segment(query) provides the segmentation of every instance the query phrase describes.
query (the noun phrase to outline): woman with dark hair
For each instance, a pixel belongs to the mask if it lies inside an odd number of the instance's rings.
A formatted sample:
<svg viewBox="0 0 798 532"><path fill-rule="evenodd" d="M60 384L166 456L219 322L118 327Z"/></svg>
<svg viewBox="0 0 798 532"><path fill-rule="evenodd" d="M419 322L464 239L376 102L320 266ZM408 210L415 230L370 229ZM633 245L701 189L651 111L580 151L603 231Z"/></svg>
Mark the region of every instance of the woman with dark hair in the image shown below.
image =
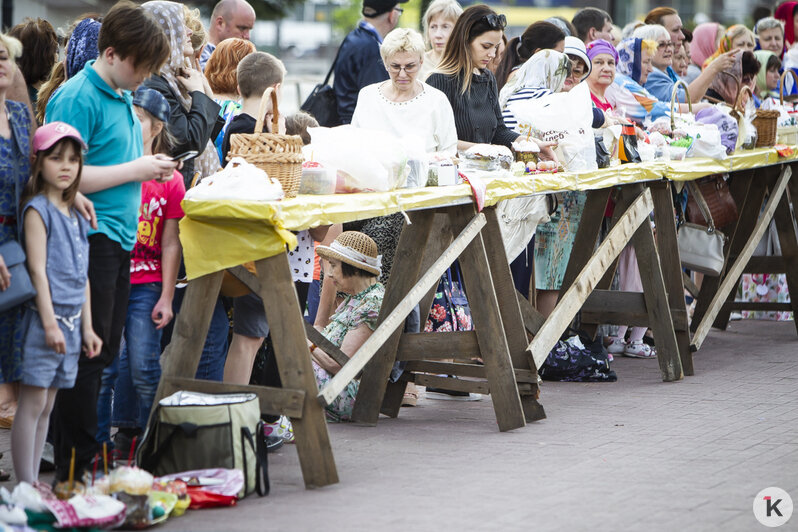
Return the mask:
<svg viewBox="0 0 798 532"><path fill-rule="evenodd" d="M453 109L458 140L458 150L466 150L476 143L498 144L509 147L518 136L504 125L498 99L498 91L495 78L487 67L495 55L506 23L506 18L485 5L477 5L467 8L456 22L437 70L427 78L427 83L441 91L446 95Z"/></svg>
<svg viewBox="0 0 798 532"><path fill-rule="evenodd" d="M706 93L706 97L711 101L722 101L729 105L734 105L739 88L738 83L749 86L756 93L755 81L761 65L752 52L746 51L737 55L731 68L716 76ZM745 100L741 103L745 104Z"/></svg>
<svg viewBox="0 0 798 532"><path fill-rule="evenodd" d="M9 30L9 36L16 38L22 43L22 53L17 62L27 84L31 104L35 107L39 88L49 78L50 72L57 60L59 43L57 35L51 23L41 18L33 19L27 18Z"/></svg>
<svg viewBox="0 0 798 532"><path fill-rule="evenodd" d="M501 63L496 72L496 78L498 89L502 88L511 76L512 72L529 59L538 51L542 49L552 49L560 52L564 51L564 40L566 36L565 32L552 22L539 21L530 25L520 37L515 37L508 42L504 56Z"/></svg>

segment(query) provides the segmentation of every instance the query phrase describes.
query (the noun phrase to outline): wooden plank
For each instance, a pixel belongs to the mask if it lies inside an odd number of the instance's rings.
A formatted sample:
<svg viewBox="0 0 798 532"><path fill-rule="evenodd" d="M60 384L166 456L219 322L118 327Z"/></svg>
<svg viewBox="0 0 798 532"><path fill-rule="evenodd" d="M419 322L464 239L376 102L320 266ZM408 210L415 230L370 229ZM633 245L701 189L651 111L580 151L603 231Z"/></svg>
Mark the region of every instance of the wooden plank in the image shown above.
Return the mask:
<svg viewBox="0 0 798 532"><path fill-rule="evenodd" d="M287 389L304 389L308 400L304 400L302 418L292 420L297 451L306 487L311 488L337 483L338 477L330 442L323 407L316 401L309 399L316 394L317 385L308 349L302 315L294 286L286 253L260 260L255 263L259 279L268 279L270 283L263 283L258 293L263 302L282 385Z"/></svg>
<svg viewBox="0 0 798 532"><path fill-rule="evenodd" d="M653 205L650 191L645 190L625 212L596 251L592 255L573 282L528 347L527 351L534 359L536 367L540 367L561 336L605 272L610 267L641 224L647 221Z"/></svg>
<svg viewBox="0 0 798 532"><path fill-rule="evenodd" d="M371 359L377 351L396 331L401 329L405 319L412 311L429 289L437 284L440 278L449 266L469 243L479 236L479 232L485 224L485 216L479 213L468 224L449 247L408 292L385 319L381 322L373 333L350 359L348 363L319 391L318 398L325 405L331 404L365 366Z"/></svg>
<svg viewBox="0 0 798 532"><path fill-rule="evenodd" d="M516 290L516 296L523 319L525 329L530 333L534 335L536 334L545 322L545 317L533 306L531 302L524 297L521 293Z"/></svg>
<svg viewBox="0 0 798 532"><path fill-rule="evenodd" d="M226 269L226 271L235 277L245 285L253 292L257 294L260 289L260 282L257 276L248 270L244 266L240 265L235 267Z"/></svg>
<svg viewBox="0 0 798 532"><path fill-rule="evenodd" d="M342 367L349 362L349 357L329 340L311 324L304 320L303 319L305 332L309 340L331 357L337 363Z"/></svg>
<svg viewBox="0 0 798 532"><path fill-rule="evenodd" d="M430 233L424 252L420 272L426 272L439 256L446 250L453 240L454 237L448 216L445 212L436 212L433 224L435 230ZM423 328L430 311L437 287L437 285L428 291L419 303L421 319L421 328Z"/></svg>
<svg viewBox="0 0 798 532"><path fill-rule="evenodd" d="M400 339L396 356L396 360L401 361L454 358L469 359L480 356L479 347L475 331L456 331L447 333L403 333Z"/></svg>
<svg viewBox="0 0 798 532"><path fill-rule="evenodd" d="M605 188L606 189L592 190L587 192L586 202L574 242L569 262L565 272L559 295L561 300L572 284L593 255L601 228L608 201L613 189Z"/></svg>
<svg viewBox="0 0 798 532"><path fill-rule="evenodd" d="M663 279L677 344L678 351L684 375L692 376L694 372L692 353L690 349L690 341L689 322L684 294L683 272L679 255L674 205L671 190L671 184L666 181L648 183L648 186L652 193L655 225L657 229L656 244L657 254L661 263Z"/></svg>
<svg viewBox="0 0 798 532"><path fill-rule="evenodd" d="M382 322L411 289L418 279L423 255L434 222L434 212L430 210L421 210L408 212L412 223L404 226L397 246L391 278L388 284L380 311L378 323ZM386 391L389 376L394 363L401 330L397 329L377 353L370 364L364 368L353 412L353 421L361 424L376 425L383 402L386 397ZM391 414L395 416L399 411L393 406Z"/></svg>
<svg viewBox="0 0 798 532"><path fill-rule="evenodd" d="M695 350L699 349L707 335L715 319L729 294L736 289L740 277L747 263L765 232L772 218L789 182L792 171L789 166L785 166L782 171L776 183L775 188L771 190L764 212L755 226L753 232L746 242L737 259L728 270L709 306L706 314L698 326L693 336L691 348Z"/></svg>
<svg viewBox="0 0 798 532"><path fill-rule="evenodd" d="M411 361L407 363L406 370L417 373L428 373L434 375L451 375L461 377L486 379L486 374L484 366L476 364L453 363L449 362L419 361Z"/></svg>
<svg viewBox="0 0 798 532"><path fill-rule="evenodd" d="M153 412L159 402L165 395L163 387L163 379L167 377L193 377L196 373L223 277L223 272L217 272L194 279L188 283L182 305L184 311L177 314L171 341L162 354L160 360L162 375L153 403Z"/></svg>
<svg viewBox="0 0 798 532"><path fill-rule="evenodd" d="M682 281L685 288L694 298L698 296L699 292L699 288L687 274L683 272Z"/></svg>
<svg viewBox="0 0 798 532"><path fill-rule="evenodd" d="M792 303L760 302L754 302L735 301L731 302L724 302L723 309L731 311L747 310L756 311L783 311L788 312L793 311Z"/></svg>
<svg viewBox="0 0 798 532"><path fill-rule="evenodd" d="M670 382L682 379L684 375L672 317L661 264L652 229L650 223L643 223L637 230L632 240L636 255L643 288L643 293L647 310L649 314L649 323L657 345L657 358L664 382ZM679 294L684 293L681 289Z"/></svg>
<svg viewBox="0 0 798 532"><path fill-rule="evenodd" d="M486 372L486 377L490 386L492 402L500 431L506 431L525 426L525 416L513 371L513 365L496 294L483 238L480 234L467 246L460 256L460 262L465 288L469 301L473 302L470 307L474 326ZM465 223L476 211L473 205L453 208L449 211L453 226L458 227Z"/></svg>
<svg viewBox="0 0 798 532"><path fill-rule="evenodd" d="M470 393L479 393L485 395L490 394L490 388L487 381L474 381L433 376L424 374L414 374L416 385L421 386L431 387Z"/></svg>
<svg viewBox="0 0 798 532"><path fill-rule="evenodd" d="M793 321L796 328L798 330L798 294L798 237L794 214L791 208L787 192L786 192L778 204L774 214L774 218L781 248L783 261L785 266L784 270L789 292L792 296L789 305L793 313Z"/></svg>
<svg viewBox="0 0 798 532"><path fill-rule="evenodd" d="M484 210L487 224L483 232L483 240L496 296L513 367L517 369L530 370L536 374L538 369L530 366L531 360L526 355L527 336L525 332L525 323L520 307L518 295L507 258L499 224L496 208L492 207ZM522 402L526 422L532 422L542 419L541 415L546 416L541 406ZM530 395L539 396L537 389L530 391ZM537 386L537 378L532 385ZM533 255L529 260L534 261Z"/></svg>
<svg viewBox="0 0 798 532"><path fill-rule="evenodd" d="M752 256L744 270L745 273L760 274L772 274L783 273L787 271L787 266L786 268L784 257L780 256Z"/></svg>
<svg viewBox="0 0 798 532"><path fill-rule="evenodd" d="M276 415L286 415L293 419L300 419L303 414L303 405L306 395L305 390L268 387L255 385L241 385L180 377L165 377L164 382L167 396L182 390L202 393L217 394L246 393L253 393L258 396L261 412Z"/></svg>

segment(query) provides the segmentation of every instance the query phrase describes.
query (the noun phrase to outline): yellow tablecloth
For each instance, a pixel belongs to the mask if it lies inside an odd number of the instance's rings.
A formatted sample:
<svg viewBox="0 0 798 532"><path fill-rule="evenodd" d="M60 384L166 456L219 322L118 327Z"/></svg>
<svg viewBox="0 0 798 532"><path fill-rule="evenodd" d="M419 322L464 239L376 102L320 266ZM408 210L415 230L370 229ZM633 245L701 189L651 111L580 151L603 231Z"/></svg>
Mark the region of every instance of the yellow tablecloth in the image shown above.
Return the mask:
<svg viewBox="0 0 798 532"><path fill-rule="evenodd" d="M388 192L329 195L305 195L278 202L255 202L224 200L214 201L183 200L182 206L186 215L180 223L180 237L184 253L187 274L189 279L281 253L296 246L296 237L290 232L318 226L382 216L400 211L449 205L472 200L469 185L404 189ZM716 173L730 172L766 166L798 159L798 150L791 158L780 158L774 149L765 148L738 153L722 161L698 158L667 162L658 161L617 166L590 172L545 174L519 178L503 177L487 181L486 205L493 205L502 200L530 194L568 190L589 190L664 178L676 181L685 181Z"/></svg>

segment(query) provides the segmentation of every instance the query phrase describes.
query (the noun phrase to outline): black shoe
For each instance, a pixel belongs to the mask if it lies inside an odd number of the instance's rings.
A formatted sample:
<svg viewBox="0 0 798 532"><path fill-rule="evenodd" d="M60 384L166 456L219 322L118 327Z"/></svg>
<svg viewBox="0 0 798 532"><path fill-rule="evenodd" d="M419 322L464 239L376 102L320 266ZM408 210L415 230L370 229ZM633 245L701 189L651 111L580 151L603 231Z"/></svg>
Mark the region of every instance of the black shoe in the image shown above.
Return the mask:
<svg viewBox="0 0 798 532"><path fill-rule="evenodd" d="M267 452L270 453L274 452L281 448L284 444L283 438L275 436L263 436L263 440L266 445Z"/></svg>
<svg viewBox="0 0 798 532"><path fill-rule="evenodd" d="M437 388L427 387L426 390L427 393L433 393L442 394L454 397L466 397L470 394L467 392Z"/></svg>

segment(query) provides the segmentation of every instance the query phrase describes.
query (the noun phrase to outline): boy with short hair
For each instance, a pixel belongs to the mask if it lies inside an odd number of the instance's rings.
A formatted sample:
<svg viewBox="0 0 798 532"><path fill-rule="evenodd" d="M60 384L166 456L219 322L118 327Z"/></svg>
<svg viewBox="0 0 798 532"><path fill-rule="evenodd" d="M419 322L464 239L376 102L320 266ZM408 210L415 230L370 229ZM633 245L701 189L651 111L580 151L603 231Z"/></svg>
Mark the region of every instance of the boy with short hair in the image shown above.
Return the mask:
<svg viewBox="0 0 798 532"><path fill-rule="evenodd" d="M98 39L99 59L89 62L52 97L46 108L46 122L63 121L76 128L88 145L79 189L94 202L99 228L89 233L89 266L93 327L104 343L100 356L90 359L81 354L75 387L58 392L52 417L52 429L57 480L67 480L72 448L76 450L76 477L89 467L97 451L97 400L102 372L118 355L130 289L130 253L135 243L142 182L153 179L170 180L178 164L163 155L143 156L141 126L133 110L130 92L165 63L169 54L169 43L159 24L142 9L131 2L123 1L115 5L104 18Z"/></svg>
<svg viewBox="0 0 798 532"><path fill-rule="evenodd" d="M612 19L608 13L602 9L591 7L587 7L578 11L573 17L572 22L577 31L577 37L586 43L599 39L603 39L613 44L612 31Z"/></svg>

